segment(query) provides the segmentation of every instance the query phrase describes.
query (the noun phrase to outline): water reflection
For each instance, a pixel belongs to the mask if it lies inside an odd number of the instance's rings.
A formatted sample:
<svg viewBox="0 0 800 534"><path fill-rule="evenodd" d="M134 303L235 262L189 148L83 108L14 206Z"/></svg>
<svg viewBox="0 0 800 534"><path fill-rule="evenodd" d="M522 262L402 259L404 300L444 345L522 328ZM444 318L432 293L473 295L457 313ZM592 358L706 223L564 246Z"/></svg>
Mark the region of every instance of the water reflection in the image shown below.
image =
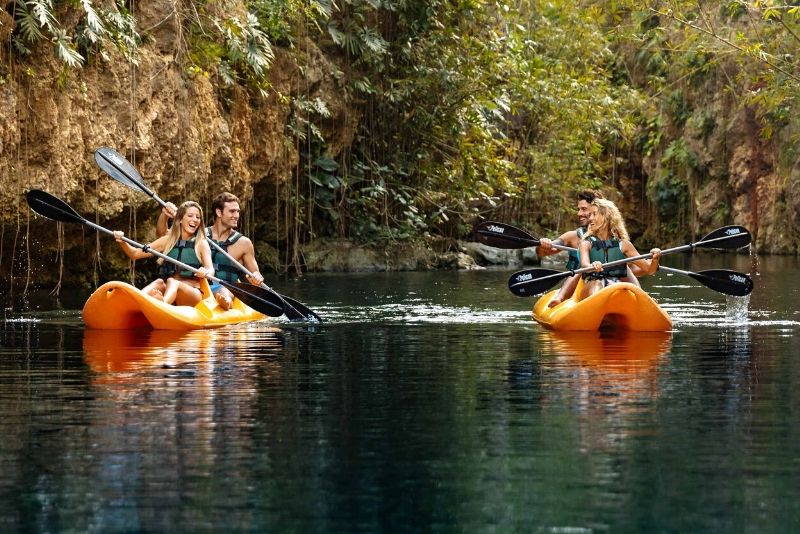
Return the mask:
<svg viewBox="0 0 800 534"><path fill-rule="evenodd" d="M272 347L279 350L282 345L281 329L272 327L256 329L237 328L231 329L181 331L159 330L107 330L85 329L83 335L83 345L85 361L94 372L115 372L140 370L155 367L172 367L190 363L209 363L219 353L248 353L256 341L260 349ZM265 345L263 341L272 341Z"/></svg>
<svg viewBox="0 0 800 534"><path fill-rule="evenodd" d="M76 448L93 451L99 460L85 464L98 491L89 493L89 501L80 506L98 510L96 520L103 530L136 530L142 525L159 527L159 510L180 509L187 492L185 482L193 481L191 498L202 502L213 487L221 495L246 494L248 489L229 487L225 480L247 481L249 477L241 461L245 452L256 447L254 433L260 419L259 392L283 373L284 341L281 329L259 326L189 332L85 330L83 340L84 360L91 371L89 389L94 400L81 436L73 435L69 441L85 443ZM87 495L85 488L77 493Z"/></svg>
<svg viewBox="0 0 800 534"><path fill-rule="evenodd" d="M652 432L652 419L659 394L658 369L665 356L670 352L672 336L669 332L547 332L555 356L554 366L560 376L558 387L563 388L567 383L573 392L573 409L578 411L581 452L598 451L626 446L627 438Z"/></svg>
<svg viewBox="0 0 800 534"><path fill-rule="evenodd" d="M203 331L188 332L161 330L107 330L85 329L83 339L84 359L91 369L98 373L112 373L157 367L166 362L169 356L180 343L183 338L197 339L199 346L207 345L211 332Z"/></svg>
<svg viewBox="0 0 800 534"><path fill-rule="evenodd" d="M630 333L624 337L587 333L561 334L541 330L530 318L530 303L497 293L508 273L418 273L355 277L311 277L302 283L301 301L330 303L321 309L328 321L320 325L258 324L207 332L84 332L78 311L9 318L0 334L0 520L6 531L156 532L181 529L295 532L451 531L620 532L656 531L691 532L739 531L742 525L758 525L762 531L796 530L800 447L795 414L800 368L795 258L790 268L760 278L745 323L728 316L725 299L703 287L663 284L658 298L678 316L673 334ZM742 267L703 257L711 265L686 268Z"/></svg>

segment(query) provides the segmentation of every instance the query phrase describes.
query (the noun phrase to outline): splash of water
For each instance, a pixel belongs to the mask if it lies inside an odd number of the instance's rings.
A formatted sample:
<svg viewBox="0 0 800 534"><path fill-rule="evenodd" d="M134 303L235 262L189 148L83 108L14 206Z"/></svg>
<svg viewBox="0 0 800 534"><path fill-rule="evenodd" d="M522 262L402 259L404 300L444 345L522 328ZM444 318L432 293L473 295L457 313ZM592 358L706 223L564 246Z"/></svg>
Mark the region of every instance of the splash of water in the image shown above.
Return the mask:
<svg viewBox="0 0 800 534"><path fill-rule="evenodd" d="M726 303L725 316L726 322L737 324L743 324L748 322L748 314L750 295L743 297L726 296Z"/></svg>

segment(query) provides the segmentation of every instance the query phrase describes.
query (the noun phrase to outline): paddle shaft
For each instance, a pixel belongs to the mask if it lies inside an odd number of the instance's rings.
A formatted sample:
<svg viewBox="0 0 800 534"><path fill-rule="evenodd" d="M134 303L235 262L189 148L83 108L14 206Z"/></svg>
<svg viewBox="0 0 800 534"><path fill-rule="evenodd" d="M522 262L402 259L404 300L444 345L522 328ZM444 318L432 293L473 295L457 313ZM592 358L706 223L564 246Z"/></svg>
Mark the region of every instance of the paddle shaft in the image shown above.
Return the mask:
<svg viewBox="0 0 800 534"><path fill-rule="evenodd" d="M677 269L659 265L659 270L676 274L682 274L687 275L692 274L688 271L684 271ZM577 252L577 249L574 248L556 244L552 244L553 248L568 252ZM678 252L678 248L693 247L693 245L686 245L673 249L667 249L666 251L662 251L662 255L669 252ZM652 254L642 255L642 258L647 257L652 257ZM708 240L707 242L717 241L716 239L712 240Z"/></svg>
<svg viewBox="0 0 800 534"><path fill-rule="evenodd" d="M525 248L533 246L539 246L540 241L532 238L528 238L510 235L499 235L496 233L483 230L478 230L477 233L485 236L508 240L517 242L526 246L519 248ZM558 248L555 244L554 247Z"/></svg>
<svg viewBox="0 0 800 534"><path fill-rule="evenodd" d="M306 308L308 314L302 312L298 310L294 302L289 298L278 293L277 294L282 298L287 309L287 316L290 315L295 319L300 318L308 319L309 314L316 320L321 322L323 320L316 314ZM223 254L232 264L242 272L251 278L253 277L253 273L243 265L232 257L226 250L212 239L208 239L209 243L219 252ZM264 282L260 282L260 287L274 292L274 290L268 286Z"/></svg>
<svg viewBox="0 0 800 534"><path fill-rule="evenodd" d="M724 236L718 238L714 238L689 244L662 250L661 255L671 254L691 250L699 246L703 246L728 239L738 236L735 233L734 235ZM654 255L651 253L625 258L602 264L603 268L612 267L644 259L651 259ZM574 248L551 243L551 246L559 250L570 252L579 252ZM589 272L595 269L592 267L586 267L574 271L574 274ZM663 268L668 271L671 268Z"/></svg>
<svg viewBox="0 0 800 534"><path fill-rule="evenodd" d="M134 247L143 250L143 251L170 262L183 269L199 274L200 270L167 255L153 249L147 245L144 245L124 236L121 236L121 240ZM96 224L84 218L81 222L97 230L107 234L115 238L117 237L114 232L106 228ZM207 275L206 278L226 285L226 282L214 276Z"/></svg>

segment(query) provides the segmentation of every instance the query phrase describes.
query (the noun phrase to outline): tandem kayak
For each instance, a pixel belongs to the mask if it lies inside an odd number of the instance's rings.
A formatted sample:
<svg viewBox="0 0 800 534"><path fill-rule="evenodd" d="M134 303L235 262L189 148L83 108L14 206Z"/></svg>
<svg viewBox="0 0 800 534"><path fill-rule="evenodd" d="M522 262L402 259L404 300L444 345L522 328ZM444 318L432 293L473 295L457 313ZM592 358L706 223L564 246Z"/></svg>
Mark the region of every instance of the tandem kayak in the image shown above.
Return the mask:
<svg viewBox="0 0 800 534"><path fill-rule="evenodd" d="M577 300L584 286L581 278L572 297L551 308L547 306L558 290L549 292L536 301L533 310L534 319L546 328L558 331L588 331L609 328L636 331L667 331L672 329L672 321L668 314L645 292L639 287L630 283L622 282L609 285L584 300Z"/></svg>
<svg viewBox="0 0 800 534"><path fill-rule="evenodd" d="M117 281L108 282L97 289L89 298L85 304L82 313L83 319L87 327L95 329L113 330L143 328L150 328L160 330L188 330L214 328L239 323L263 319L265 316L242 303L239 299L234 299L232 307L227 311L219 307L211 292L206 280L202 280L201 289L204 298L196 306L181 306L171 305L145 294L132 285Z"/></svg>

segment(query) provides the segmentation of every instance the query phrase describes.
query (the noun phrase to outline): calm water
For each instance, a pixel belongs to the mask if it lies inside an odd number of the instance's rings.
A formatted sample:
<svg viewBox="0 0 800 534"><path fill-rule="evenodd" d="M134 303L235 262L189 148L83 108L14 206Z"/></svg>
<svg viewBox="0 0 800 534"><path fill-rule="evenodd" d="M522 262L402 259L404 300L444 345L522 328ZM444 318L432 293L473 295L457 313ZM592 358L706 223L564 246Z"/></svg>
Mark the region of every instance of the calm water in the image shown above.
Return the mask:
<svg viewBox="0 0 800 534"><path fill-rule="evenodd" d="M713 532L774 532L800 529L800 325L796 259L702 255L691 264L668 263L681 268L731 268L754 274L756 289L750 299L727 299L687 278L660 274L644 284L675 319L675 331L662 335L553 335L531 321L531 301L514 297L505 289L509 271L320 275L276 282L275 287L312 307L329 320L320 326L267 322L207 332L107 332L84 330L78 313L85 295L63 295L61 309L45 298L35 312L6 312L0 343L0 531L267 531L280 532L475 531L592 532L614 531Z"/></svg>

